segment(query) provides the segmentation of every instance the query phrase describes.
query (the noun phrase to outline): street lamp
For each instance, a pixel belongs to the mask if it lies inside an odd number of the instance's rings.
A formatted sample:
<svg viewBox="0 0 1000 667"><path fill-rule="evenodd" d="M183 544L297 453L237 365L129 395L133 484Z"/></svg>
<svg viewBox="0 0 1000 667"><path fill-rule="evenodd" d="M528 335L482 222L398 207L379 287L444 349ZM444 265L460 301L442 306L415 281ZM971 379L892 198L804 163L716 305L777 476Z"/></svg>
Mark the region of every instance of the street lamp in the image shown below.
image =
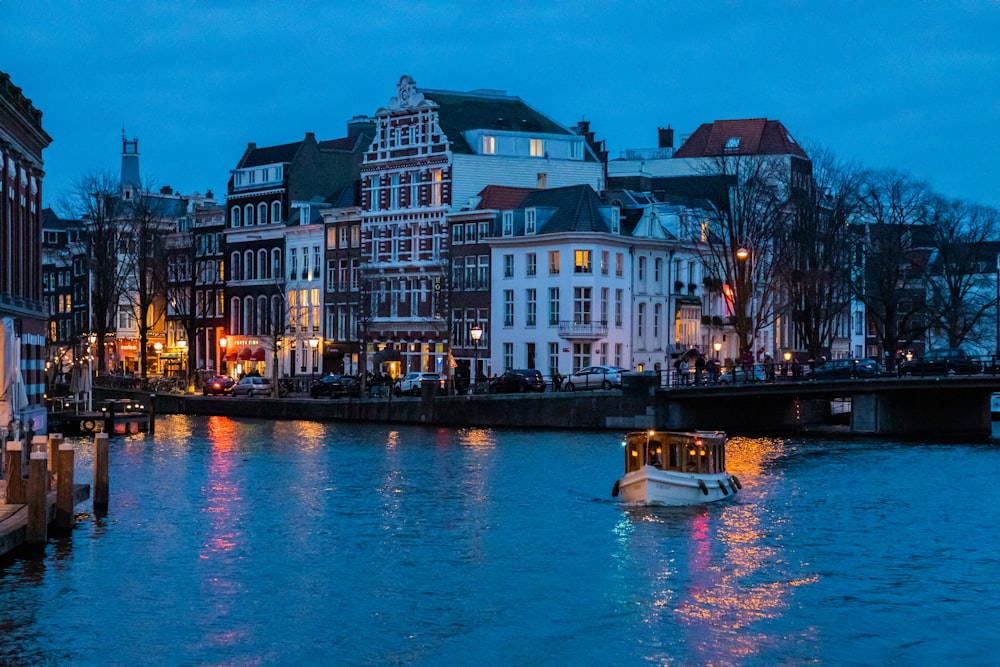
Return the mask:
<svg viewBox="0 0 1000 667"><path fill-rule="evenodd" d="M717 341L716 340L713 344L713 348L715 352L717 359L721 351L722 346L721 342Z"/></svg>
<svg viewBox="0 0 1000 667"><path fill-rule="evenodd" d="M310 384L311 385L314 380L315 372L317 367L316 358L317 350L320 340L314 336L307 341L312 352Z"/></svg>
<svg viewBox="0 0 1000 667"><path fill-rule="evenodd" d="M181 358L181 373L182 377L185 381L185 386L186 388L187 380L186 365L187 341L185 340L179 340L175 343L180 350Z"/></svg>
<svg viewBox="0 0 1000 667"><path fill-rule="evenodd" d="M470 330L470 334L474 342L474 363L471 375L473 376L472 380L473 392L475 394L475 389L478 378L478 366L479 342L483 334L483 329L479 324L475 324Z"/></svg>
<svg viewBox="0 0 1000 667"><path fill-rule="evenodd" d="M153 346L155 351L157 355L157 372L161 375L163 375L162 370L161 355L163 347L163 342L156 341Z"/></svg>
<svg viewBox="0 0 1000 667"><path fill-rule="evenodd" d="M785 374L786 376L790 374L790 363L792 356L791 351L786 351L783 355L784 360L785 364Z"/></svg>
<svg viewBox="0 0 1000 667"><path fill-rule="evenodd" d="M220 374L224 374L227 369L226 352L227 347L228 343L228 339L224 336L219 339L219 344L221 351L221 359L219 364L219 368Z"/></svg>
<svg viewBox="0 0 1000 667"><path fill-rule="evenodd" d="M748 344L750 345L750 350L756 361L756 352L754 349L757 343L756 338L756 327L754 313L755 288L753 278L753 258L750 249L745 247L741 247L736 250L735 256L745 267L744 274L745 278L740 288L749 285L749 310L750 328Z"/></svg>

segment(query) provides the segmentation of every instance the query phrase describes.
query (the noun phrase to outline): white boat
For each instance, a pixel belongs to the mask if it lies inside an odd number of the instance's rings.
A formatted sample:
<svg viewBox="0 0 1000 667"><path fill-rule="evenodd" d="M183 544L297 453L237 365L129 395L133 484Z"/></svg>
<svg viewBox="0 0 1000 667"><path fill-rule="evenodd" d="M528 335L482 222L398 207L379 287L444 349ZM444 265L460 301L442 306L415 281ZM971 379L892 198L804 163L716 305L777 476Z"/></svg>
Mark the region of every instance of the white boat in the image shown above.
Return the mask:
<svg viewBox="0 0 1000 667"><path fill-rule="evenodd" d="M715 431L682 432L650 430L629 433L623 443L625 455L625 475L615 482L612 492L613 497L620 495L624 503L640 505L683 505L707 503L734 497L741 487L739 480L727 472L725 453L726 437L724 433Z"/></svg>

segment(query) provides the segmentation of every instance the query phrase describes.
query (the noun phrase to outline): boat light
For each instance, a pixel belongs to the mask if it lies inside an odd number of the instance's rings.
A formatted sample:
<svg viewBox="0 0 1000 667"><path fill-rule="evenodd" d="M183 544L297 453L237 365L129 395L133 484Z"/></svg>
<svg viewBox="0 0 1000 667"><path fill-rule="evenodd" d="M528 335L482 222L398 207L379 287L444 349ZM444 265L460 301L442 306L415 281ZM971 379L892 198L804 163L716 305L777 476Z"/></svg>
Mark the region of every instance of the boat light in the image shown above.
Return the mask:
<svg viewBox="0 0 1000 667"><path fill-rule="evenodd" d="M690 456L694 456L696 455L696 451L694 450L689 450L689 454Z"/></svg>

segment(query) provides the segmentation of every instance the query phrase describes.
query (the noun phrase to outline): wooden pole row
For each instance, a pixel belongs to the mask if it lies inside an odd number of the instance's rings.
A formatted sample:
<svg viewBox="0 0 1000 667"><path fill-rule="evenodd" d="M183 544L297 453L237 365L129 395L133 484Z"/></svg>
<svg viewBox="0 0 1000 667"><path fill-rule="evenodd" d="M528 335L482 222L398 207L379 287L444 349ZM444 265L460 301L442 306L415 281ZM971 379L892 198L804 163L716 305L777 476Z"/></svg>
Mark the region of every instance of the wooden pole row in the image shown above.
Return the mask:
<svg viewBox="0 0 1000 667"><path fill-rule="evenodd" d="M22 462L22 453L25 443L12 441L6 443L6 455L3 461L6 481L6 504L26 504L28 509L25 542L31 544L44 544L48 537L48 497L54 476L56 489L55 522L59 528L71 528L74 520L73 490L74 482L74 450L72 445L63 442L62 434L53 434L48 437L38 435L32 442L34 451L30 452L27 478L23 477ZM98 512L107 512L109 497L109 476L108 471L109 449L108 433L96 433L94 443L94 509Z"/></svg>

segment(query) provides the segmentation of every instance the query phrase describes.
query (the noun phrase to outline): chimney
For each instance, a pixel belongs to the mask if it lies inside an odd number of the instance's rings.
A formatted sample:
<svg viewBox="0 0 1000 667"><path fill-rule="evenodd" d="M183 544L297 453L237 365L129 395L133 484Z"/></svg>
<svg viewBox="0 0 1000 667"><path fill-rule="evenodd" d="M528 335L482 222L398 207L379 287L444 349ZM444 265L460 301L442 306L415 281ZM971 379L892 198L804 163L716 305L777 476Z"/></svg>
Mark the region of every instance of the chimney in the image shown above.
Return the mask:
<svg viewBox="0 0 1000 667"><path fill-rule="evenodd" d="M305 135L305 141L309 142L316 143L315 133L313 132L306 132Z"/></svg>
<svg viewBox="0 0 1000 667"><path fill-rule="evenodd" d="M166 186L161 187L160 194L165 195L172 195L173 193L172 187L168 185L164 185Z"/></svg>
<svg viewBox="0 0 1000 667"><path fill-rule="evenodd" d="M674 148L674 132L668 124L668 128L658 128L658 148Z"/></svg>

